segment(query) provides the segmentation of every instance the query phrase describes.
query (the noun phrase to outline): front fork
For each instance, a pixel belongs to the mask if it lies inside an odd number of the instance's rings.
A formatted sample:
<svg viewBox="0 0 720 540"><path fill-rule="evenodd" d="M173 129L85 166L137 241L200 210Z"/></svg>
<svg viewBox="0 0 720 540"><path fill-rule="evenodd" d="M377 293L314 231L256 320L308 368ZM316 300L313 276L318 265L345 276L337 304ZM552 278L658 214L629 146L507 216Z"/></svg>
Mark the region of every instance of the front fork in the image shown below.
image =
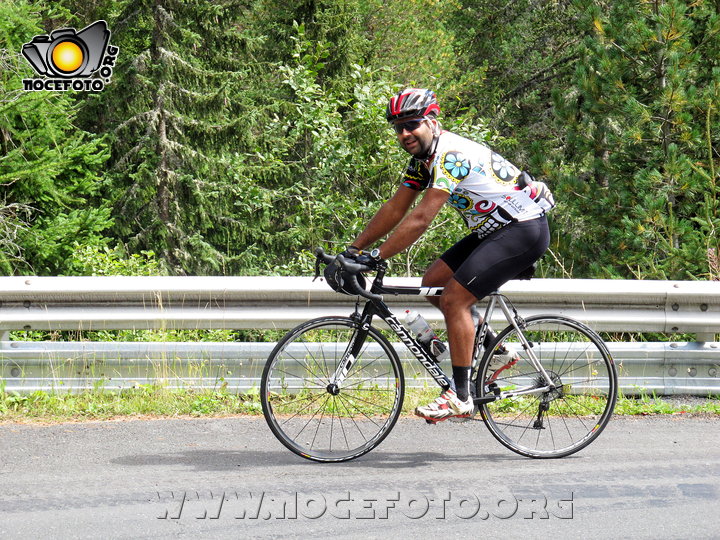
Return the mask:
<svg viewBox="0 0 720 540"><path fill-rule="evenodd" d="M368 302L365 306L362 315L356 311L351 317L358 322L358 327L352 335L335 371L330 378L329 384L327 388L330 394L337 395L343 383L355 362L367 338L374 313L372 303Z"/></svg>

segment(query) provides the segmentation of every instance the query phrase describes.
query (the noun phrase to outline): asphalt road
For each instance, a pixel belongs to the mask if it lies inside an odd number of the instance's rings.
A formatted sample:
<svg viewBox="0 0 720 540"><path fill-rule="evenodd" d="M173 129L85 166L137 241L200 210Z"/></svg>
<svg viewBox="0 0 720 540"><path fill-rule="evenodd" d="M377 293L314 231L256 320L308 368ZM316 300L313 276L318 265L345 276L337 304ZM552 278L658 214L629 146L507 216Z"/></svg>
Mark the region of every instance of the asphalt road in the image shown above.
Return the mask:
<svg viewBox="0 0 720 540"><path fill-rule="evenodd" d="M230 538L267 537L405 538L460 537L528 538L720 538L720 418L665 417L615 418L597 441L577 455L559 460L534 460L517 456L497 443L479 421L430 426L417 419L403 419L380 447L355 461L343 464L314 464L290 453L275 440L262 418L143 420L100 422L43 426L0 424L0 538Z"/></svg>

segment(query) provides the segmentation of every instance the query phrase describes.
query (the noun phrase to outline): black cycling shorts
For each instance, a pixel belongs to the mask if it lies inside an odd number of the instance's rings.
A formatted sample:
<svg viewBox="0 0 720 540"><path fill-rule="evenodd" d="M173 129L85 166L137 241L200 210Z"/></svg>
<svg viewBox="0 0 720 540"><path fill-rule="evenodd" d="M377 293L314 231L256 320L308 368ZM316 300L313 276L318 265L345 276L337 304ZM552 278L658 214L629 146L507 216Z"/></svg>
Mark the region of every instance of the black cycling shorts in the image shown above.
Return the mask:
<svg viewBox="0 0 720 540"><path fill-rule="evenodd" d="M547 219L544 215L536 219L520 222L513 222L483 238L478 238L477 233L471 233L451 247L440 257L454 272L454 278L479 299L498 289L502 285L528 268L543 255L549 246L550 235Z"/></svg>

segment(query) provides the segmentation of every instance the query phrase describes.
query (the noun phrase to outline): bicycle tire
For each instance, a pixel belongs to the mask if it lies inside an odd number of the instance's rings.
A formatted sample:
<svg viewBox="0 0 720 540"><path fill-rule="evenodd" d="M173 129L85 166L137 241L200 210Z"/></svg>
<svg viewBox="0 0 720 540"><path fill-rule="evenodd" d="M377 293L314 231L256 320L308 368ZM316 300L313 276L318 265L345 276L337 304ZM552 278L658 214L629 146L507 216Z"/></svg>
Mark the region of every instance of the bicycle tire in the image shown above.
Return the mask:
<svg viewBox="0 0 720 540"><path fill-rule="evenodd" d="M481 415L492 435L506 447L521 455L534 458L558 458L570 455L586 447L597 438L609 422L616 402L618 390L617 372L613 359L601 338L587 326L571 318L552 315L539 315L525 319L522 331L535 354L557 387L553 390L502 399L480 405ZM479 396L487 396L503 391L511 392L540 386L540 372L529 361L528 352L522 347L515 327L509 326L502 331L485 353L480 364L476 390ZM501 344L514 353L517 363L498 370L492 370L491 359Z"/></svg>
<svg viewBox="0 0 720 540"><path fill-rule="evenodd" d="M287 333L276 346L266 362L261 381L261 402L265 418L271 430L281 443L294 453L311 460L323 462L340 462L354 459L368 452L380 444L393 428L400 414L404 397L404 374L398 357L390 342L371 326L341 388L330 390L330 380L348 344L359 329L357 321L348 317L322 317L305 322Z"/></svg>

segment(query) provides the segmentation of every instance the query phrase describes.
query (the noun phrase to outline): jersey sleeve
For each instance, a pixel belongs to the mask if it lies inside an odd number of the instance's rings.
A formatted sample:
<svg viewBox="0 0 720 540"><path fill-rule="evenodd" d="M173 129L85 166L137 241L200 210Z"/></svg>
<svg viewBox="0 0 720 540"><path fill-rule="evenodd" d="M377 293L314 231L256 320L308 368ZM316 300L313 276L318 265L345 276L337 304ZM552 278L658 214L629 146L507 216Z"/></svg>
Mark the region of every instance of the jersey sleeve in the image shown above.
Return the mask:
<svg viewBox="0 0 720 540"><path fill-rule="evenodd" d="M430 176L425 169L416 159L412 158L409 163L403 175L403 180L402 185L416 191L422 191L428 188L430 183Z"/></svg>

